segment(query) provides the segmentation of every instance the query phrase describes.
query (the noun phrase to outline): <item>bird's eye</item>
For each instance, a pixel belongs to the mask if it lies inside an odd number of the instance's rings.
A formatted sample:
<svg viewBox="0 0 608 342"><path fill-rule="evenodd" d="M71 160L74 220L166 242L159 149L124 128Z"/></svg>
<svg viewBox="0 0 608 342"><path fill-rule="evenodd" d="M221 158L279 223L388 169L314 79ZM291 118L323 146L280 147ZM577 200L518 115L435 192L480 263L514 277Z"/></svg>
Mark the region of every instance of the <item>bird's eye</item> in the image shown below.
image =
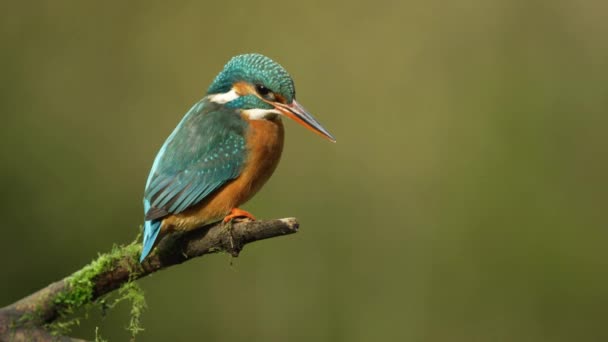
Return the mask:
<svg viewBox="0 0 608 342"><path fill-rule="evenodd" d="M276 100L275 99L274 93L269 89L263 85L259 84L255 85L255 87L258 94L265 99L272 101Z"/></svg>
<svg viewBox="0 0 608 342"><path fill-rule="evenodd" d="M258 84L258 85L255 86L257 92L262 96L264 96L271 92L270 91L270 90L263 85Z"/></svg>

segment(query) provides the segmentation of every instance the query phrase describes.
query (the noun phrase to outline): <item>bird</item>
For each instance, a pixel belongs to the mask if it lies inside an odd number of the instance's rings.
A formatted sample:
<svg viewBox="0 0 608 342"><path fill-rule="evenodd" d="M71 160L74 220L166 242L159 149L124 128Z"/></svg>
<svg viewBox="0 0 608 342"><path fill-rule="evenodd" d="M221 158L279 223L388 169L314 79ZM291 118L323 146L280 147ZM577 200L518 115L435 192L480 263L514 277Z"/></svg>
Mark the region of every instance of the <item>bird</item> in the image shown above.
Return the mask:
<svg viewBox="0 0 608 342"><path fill-rule="evenodd" d="M228 222L238 218L256 219L253 215L239 207L253 197L267 181L277 167L283 149L284 129L281 117L288 117L331 142L337 141L295 98L296 93L293 78L280 64L261 54L252 53L233 56L212 82L203 98L192 106L166 140L155 157L145 186L143 203L144 209L143 246L139 262L143 262L163 236L170 233L194 230L208 224L222 220Z"/></svg>

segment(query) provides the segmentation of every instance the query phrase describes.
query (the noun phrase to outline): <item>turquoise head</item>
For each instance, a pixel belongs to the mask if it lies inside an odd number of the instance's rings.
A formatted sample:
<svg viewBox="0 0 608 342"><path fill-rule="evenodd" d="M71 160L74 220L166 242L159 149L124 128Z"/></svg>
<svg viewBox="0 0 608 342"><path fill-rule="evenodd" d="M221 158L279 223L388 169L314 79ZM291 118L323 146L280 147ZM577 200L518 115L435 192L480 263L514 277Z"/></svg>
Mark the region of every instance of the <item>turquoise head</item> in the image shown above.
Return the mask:
<svg viewBox="0 0 608 342"><path fill-rule="evenodd" d="M251 120L271 119L279 115L290 117L307 128L329 140L335 143L335 138L295 100L295 88L293 80L287 71L279 64L267 57L259 54L246 54L233 57L215 79L207 91L210 101L222 104L227 107L239 110Z"/></svg>

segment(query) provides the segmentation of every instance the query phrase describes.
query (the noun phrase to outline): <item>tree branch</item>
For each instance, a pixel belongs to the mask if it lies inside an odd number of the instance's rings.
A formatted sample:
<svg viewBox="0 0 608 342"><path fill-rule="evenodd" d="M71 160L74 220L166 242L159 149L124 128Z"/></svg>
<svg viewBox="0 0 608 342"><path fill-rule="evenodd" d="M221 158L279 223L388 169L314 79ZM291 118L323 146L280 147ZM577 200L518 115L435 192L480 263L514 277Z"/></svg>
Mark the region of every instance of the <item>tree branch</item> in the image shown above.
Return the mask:
<svg viewBox="0 0 608 342"><path fill-rule="evenodd" d="M38 291L10 305L0 309L0 341L81 341L72 338L51 336L46 326L56 320L64 313L70 313L133 280L141 278L155 272L203 255L219 252L226 252L236 257L246 244L260 240L296 233L300 225L295 218L288 218L264 221L247 221L224 224L220 222L182 234L170 234L160 242L156 250L140 264L138 260L142 245L137 243L115 248L109 253L102 254L95 260L70 276L53 283Z"/></svg>

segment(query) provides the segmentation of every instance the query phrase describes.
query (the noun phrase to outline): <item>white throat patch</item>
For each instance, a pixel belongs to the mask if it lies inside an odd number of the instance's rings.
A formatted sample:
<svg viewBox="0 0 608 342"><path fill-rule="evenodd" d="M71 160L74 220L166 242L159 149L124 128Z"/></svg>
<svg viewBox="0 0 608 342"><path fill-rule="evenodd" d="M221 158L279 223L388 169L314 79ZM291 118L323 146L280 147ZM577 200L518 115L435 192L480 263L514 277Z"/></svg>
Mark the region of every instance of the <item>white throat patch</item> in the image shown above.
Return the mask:
<svg viewBox="0 0 608 342"><path fill-rule="evenodd" d="M242 113L250 120L259 120L268 119L281 114L278 110L274 109L245 109L247 110L242 110Z"/></svg>

